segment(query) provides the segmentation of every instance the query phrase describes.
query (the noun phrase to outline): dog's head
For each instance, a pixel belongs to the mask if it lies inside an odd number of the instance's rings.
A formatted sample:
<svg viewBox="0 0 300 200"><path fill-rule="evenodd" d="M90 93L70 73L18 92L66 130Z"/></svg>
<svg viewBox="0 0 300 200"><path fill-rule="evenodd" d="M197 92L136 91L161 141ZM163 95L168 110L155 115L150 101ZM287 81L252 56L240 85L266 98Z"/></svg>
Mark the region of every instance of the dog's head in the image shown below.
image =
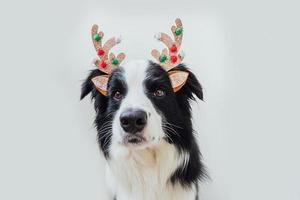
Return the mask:
<svg viewBox="0 0 300 200"><path fill-rule="evenodd" d="M82 85L81 99L91 92L96 112L96 118L95 123L98 130L98 137L100 145L105 155L109 156L109 147L114 146L126 147L133 149L140 149L150 147L154 147L164 140L182 149L189 149L192 134L190 106L189 101L194 98L193 94L202 99L203 95L201 86L194 74L181 64L170 71L176 71L188 72L188 76L184 84L179 90L175 92L170 77L170 72L167 72L159 65L150 61L132 61L114 70L108 80L107 87L107 95L103 95L95 86L91 79L103 74L100 70L93 70Z"/></svg>
<svg viewBox="0 0 300 200"><path fill-rule="evenodd" d="M134 149L143 149L149 147L153 147L159 144L164 140L175 145L181 149L189 149L193 144L193 133L191 123L191 117L189 100L194 99L194 94L201 100L203 96L201 86L195 76L181 62L185 55L179 51L183 36L183 27L180 19L175 20L176 25L171 28L174 37L174 41L169 35L162 33L157 34L156 38L167 46L161 53L153 49L152 54L159 64L154 63L150 61L132 61L118 67L126 55L122 53L116 56L109 52L111 48L121 41L117 38L111 38L102 45L102 39L104 35L103 31L98 32L98 26L94 25L91 32L94 46L98 54L100 59L96 59L94 63L98 68L92 71L83 84L82 87L81 99L91 92L96 112L96 118L95 123L98 130L99 142L104 154L108 156L110 147L114 148L118 147Z"/></svg>

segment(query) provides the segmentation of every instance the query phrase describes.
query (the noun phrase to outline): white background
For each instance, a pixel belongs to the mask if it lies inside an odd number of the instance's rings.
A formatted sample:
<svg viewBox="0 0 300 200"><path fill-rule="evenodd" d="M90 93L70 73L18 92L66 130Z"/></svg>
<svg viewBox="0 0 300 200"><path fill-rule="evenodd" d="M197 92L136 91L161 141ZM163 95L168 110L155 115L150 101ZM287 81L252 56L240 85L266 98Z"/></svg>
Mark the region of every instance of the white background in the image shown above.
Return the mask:
<svg viewBox="0 0 300 200"><path fill-rule="evenodd" d="M126 60L139 59L151 59L150 52L152 48L163 48L152 36L158 31L168 31L176 17L182 17L185 29L185 35L182 48L186 53L185 61L197 75L204 88L205 101L193 104L195 128L199 133L199 141L206 165L212 180L204 182L201 186L201 200L300 200L300 166L299 89L300 55L299 2L290 0L284 1L259 0L245 1L232 0L194 1L159 0L145 1L91 1L30 0L26 1L17 0L1 1L0 6L0 184L0 199L5 200L29 199L34 200L80 200L84 199L93 200L105 199L103 176L103 160L96 142L96 133L93 127L94 112L90 100L79 101L80 85L91 68L90 63L95 54L89 34L92 23L99 23L107 36L123 35L123 42L115 51L125 50L127 56Z"/></svg>

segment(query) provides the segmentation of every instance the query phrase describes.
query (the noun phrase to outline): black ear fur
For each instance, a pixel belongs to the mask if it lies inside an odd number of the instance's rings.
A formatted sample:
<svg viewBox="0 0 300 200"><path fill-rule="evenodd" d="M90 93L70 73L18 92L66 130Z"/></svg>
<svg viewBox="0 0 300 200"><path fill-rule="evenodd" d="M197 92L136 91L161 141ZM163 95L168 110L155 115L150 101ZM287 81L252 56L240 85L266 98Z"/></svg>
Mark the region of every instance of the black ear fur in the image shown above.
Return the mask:
<svg viewBox="0 0 300 200"><path fill-rule="evenodd" d="M82 83L81 90L80 100L82 100L84 98L91 92L95 89L93 82L91 81L92 79L93 78L102 74L99 70L95 69L96 70L92 70L84 82Z"/></svg>
<svg viewBox="0 0 300 200"><path fill-rule="evenodd" d="M195 94L200 100L203 100L203 94L202 87L195 75L183 64L181 64L172 70L176 70L185 71L189 73L189 74L188 78L184 86L177 92L181 92L186 94L190 99L195 100L194 96L191 94Z"/></svg>
<svg viewBox="0 0 300 200"><path fill-rule="evenodd" d="M192 93L196 95L200 100L203 100L203 94L202 87L195 75L193 73L189 71L189 75L188 79L186 83L187 87L189 87Z"/></svg>

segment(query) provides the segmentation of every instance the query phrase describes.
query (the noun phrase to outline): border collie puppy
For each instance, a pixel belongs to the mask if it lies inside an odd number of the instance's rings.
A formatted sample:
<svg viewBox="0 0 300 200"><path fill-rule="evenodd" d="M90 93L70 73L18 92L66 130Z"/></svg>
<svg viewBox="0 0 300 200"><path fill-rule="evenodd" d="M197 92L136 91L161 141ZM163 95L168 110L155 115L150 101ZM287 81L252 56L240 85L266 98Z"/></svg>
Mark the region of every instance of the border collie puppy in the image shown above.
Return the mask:
<svg viewBox="0 0 300 200"><path fill-rule="evenodd" d="M106 180L113 199L122 200L193 200L198 199L198 183L205 175L205 171L201 161L201 157L192 126L190 100L195 100L195 96L202 100L203 95L201 86L194 74L182 64L170 70L178 70L188 72L188 77L185 83L179 91L174 92L167 72L161 65L148 61L131 61L119 67L110 74L107 84L107 96L100 93L92 82L93 78L105 74L97 69L93 70L82 85L81 100L90 93L93 100L96 113L95 125L97 129L99 145L106 159Z"/></svg>

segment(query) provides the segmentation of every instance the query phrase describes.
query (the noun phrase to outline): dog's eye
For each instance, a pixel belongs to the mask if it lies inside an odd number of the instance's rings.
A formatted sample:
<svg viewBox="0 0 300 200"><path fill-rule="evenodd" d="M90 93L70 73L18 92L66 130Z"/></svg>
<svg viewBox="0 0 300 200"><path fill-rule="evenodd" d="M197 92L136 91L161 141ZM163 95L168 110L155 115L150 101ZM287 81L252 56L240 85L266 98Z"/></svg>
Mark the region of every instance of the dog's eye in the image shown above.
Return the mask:
<svg viewBox="0 0 300 200"><path fill-rule="evenodd" d="M113 98L118 101L122 99L123 97L123 95L118 91L114 93Z"/></svg>
<svg viewBox="0 0 300 200"><path fill-rule="evenodd" d="M165 92L162 90L159 89L157 90L152 94L157 97L161 97L165 96Z"/></svg>

